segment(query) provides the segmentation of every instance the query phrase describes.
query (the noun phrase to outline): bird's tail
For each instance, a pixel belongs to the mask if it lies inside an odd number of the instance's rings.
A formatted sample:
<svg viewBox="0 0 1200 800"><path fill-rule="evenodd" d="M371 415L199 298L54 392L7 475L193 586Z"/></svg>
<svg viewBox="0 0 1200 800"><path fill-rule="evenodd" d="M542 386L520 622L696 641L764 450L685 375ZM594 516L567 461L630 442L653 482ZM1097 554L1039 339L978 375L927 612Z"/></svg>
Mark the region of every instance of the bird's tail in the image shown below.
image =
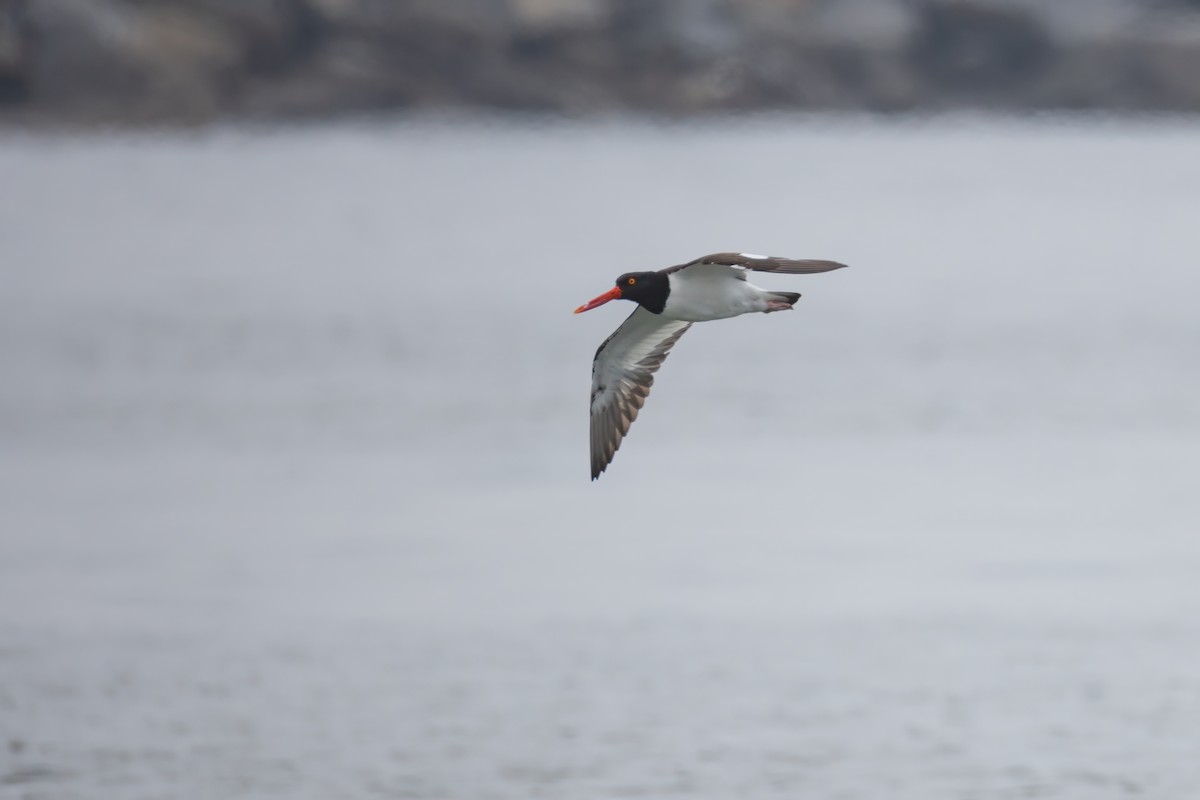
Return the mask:
<svg viewBox="0 0 1200 800"><path fill-rule="evenodd" d="M766 302L763 312L768 313L787 310L791 310L794 303L802 296L798 293L790 292L775 292L766 292L764 298Z"/></svg>

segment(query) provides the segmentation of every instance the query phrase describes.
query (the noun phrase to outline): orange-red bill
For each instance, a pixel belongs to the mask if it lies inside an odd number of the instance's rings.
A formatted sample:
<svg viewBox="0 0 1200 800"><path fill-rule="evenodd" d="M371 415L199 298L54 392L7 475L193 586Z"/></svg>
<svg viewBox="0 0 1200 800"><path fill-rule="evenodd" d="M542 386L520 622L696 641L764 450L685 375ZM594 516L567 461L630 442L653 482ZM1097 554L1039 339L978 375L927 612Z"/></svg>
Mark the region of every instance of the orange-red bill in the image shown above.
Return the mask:
<svg viewBox="0 0 1200 800"><path fill-rule="evenodd" d="M612 300L622 298L621 287L614 287L607 292L599 296L579 307L573 313L580 313L586 311L591 310Z"/></svg>

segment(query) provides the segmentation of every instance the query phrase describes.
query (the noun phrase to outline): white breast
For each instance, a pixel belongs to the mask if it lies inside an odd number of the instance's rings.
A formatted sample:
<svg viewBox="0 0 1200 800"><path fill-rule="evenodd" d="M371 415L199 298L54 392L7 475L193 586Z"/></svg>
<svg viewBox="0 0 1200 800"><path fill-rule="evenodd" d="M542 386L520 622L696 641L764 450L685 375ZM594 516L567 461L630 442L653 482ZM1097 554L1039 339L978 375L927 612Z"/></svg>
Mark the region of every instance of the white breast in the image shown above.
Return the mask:
<svg viewBox="0 0 1200 800"><path fill-rule="evenodd" d="M721 319L766 310L765 291L747 282L741 271L731 267L716 265L695 265L670 275L670 289L663 315L669 318L693 322Z"/></svg>

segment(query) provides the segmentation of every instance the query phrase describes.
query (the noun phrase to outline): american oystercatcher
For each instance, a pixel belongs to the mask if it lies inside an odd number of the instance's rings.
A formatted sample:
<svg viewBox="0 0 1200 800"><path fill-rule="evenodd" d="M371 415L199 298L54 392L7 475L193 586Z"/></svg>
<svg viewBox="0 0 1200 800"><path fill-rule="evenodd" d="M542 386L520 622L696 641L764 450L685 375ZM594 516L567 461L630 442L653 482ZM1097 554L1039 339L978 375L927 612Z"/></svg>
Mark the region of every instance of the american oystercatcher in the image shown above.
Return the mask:
<svg viewBox="0 0 1200 800"><path fill-rule="evenodd" d="M798 274L821 273L841 268L847 265L827 260L797 260L744 253L717 253L658 271L626 273L618 277L613 288L576 309L575 313L586 312L614 299L634 300L639 306L599 348L593 361L590 418L591 480L595 480L607 468L645 401L657 371L676 342L696 322L727 318L754 312L768 313L792 309L800 293L768 291L747 282L746 271Z"/></svg>

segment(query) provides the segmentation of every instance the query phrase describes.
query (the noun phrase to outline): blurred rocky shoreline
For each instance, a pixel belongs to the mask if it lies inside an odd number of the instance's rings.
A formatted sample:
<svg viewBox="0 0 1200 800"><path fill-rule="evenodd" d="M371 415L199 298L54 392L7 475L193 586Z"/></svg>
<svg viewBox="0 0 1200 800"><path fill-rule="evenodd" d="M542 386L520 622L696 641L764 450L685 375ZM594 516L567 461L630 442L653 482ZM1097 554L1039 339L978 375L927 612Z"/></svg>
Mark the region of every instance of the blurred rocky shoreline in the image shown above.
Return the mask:
<svg viewBox="0 0 1200 800"><path fill-rule="evenodd" d="M317 117L382 110L495 110L580 115L631 111L679 115L745 110L937 111L946 109L1200 111L1200 0L754 0L0 0L0 121L65 123L196 124L227 118L269 119Z"/></svg>

